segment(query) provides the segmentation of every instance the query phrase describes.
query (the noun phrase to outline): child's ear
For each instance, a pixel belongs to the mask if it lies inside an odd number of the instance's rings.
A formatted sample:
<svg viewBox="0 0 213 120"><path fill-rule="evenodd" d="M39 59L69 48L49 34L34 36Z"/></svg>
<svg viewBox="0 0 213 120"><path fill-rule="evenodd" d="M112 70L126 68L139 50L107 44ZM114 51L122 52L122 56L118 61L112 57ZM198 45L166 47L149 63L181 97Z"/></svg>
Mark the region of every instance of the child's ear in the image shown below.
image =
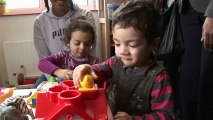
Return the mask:
<svg viewBox="0 0 213 120"><path fill-rule="evenodd" d="M156 37L152 43L152 45L151 43L152 49L157 49L158 46L160 42L160 37Z"/></svg>

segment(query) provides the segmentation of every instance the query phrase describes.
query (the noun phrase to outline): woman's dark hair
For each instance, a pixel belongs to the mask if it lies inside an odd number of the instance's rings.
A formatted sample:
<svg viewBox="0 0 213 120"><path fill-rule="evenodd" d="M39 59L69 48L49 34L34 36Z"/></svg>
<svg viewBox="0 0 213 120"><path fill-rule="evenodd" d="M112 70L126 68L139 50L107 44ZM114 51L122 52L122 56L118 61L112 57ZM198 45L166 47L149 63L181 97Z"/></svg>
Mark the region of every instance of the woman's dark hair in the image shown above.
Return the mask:
<svg viewBox="0 0 213 120"><path fill-rule="evenodd" d="M90 23L89 22L86 18L87 17L81 16L80 16L75 19L71 20L70 24L68 26L67 31L66 29L64 40L65 44L69 44L70 40L72 37L72 33L76 31L89 32L91 33L92 37L92 44L96 43L95 42L95 39L96 35L95 30L92 24Z"/></svg>
<svg viewBox="0 0 213 120"><path fill-rule="evenodd" d="M141 31L145 36L148 42L148 43L152 43L155 38L159 36L160 36L161 26L162 22L161 18L160 11L159 7L151 0L130 0L132 1L127 1L127 2L123 4L114 12L112 20L112 29L113 31L116 24L117 24L122 28L132 27Z"/></svg>
<svg viewBox="0 0 213 120"><path fill-rule="evenodd" d="M49 7L48 0L44 0L45 6L47 10L48 13L49 11ZM69 0L70 8L72 10L76 10L74 8L73 1L71 0Z"/></svg>

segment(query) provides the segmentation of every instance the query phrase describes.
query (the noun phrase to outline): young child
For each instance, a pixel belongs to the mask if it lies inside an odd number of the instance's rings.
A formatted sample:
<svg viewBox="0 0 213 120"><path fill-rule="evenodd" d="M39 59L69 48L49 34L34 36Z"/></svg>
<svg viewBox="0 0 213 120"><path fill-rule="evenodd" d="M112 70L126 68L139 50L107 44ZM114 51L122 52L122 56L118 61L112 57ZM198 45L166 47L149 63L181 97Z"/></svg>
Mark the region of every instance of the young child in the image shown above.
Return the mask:
<svg viewBox="0 0 213 120"><path fill-rule="evenodd" d="M172 90L167 71L161 66L157 64L154 60L152 51L157 48L160 38L161 18L158 7L154 3L149 1L131 0L121 5L115 12L113 16L112 22L112 26L113 38L115 45L115 52L116 56L111 57L106 61L100 64L96 64L91 66L87 64L85 65L80 65L74 69L73 76L75 87L79 87L79 84L85 74L89 74L93 76L93 78L109 82L109 86L107 89L107 97L110 108L115 120L136 120L140 119L147 120L168 120L175 119L175 115L173 110L174 104L172 93Z"/></svg>
<svg viewBox="0 0 213 120"><path fill-rule="evenodd" d="M92 65L98 63L99 59L93 56L89 55L90 51L95 40L95 33L94 28L90 23L85 20L87 19L83 17L79 17L75 20L73 20L66 31L64 40L66 45L70 47L70 51L61 50L61 51L55 54L49 56L40 60L38 66L39 69L43 72L51 75L56 76L62 79L72 79L72 73L75 67L76 67L81 64L88 64Z"/></svg>

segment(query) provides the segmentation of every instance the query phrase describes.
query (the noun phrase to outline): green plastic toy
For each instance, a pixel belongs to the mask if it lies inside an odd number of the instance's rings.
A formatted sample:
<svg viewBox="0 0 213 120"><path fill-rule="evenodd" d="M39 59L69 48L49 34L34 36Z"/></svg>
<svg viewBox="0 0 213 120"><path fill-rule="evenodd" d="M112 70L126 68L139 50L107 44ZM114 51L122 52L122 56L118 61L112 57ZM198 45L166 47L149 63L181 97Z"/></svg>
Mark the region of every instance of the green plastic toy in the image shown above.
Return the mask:
<svg viewBox="0 0 213 120"><path fill-rule="evenodd" d="M52 76L51 76L49 80L49 82L56 82L56 78Z"/></svg>

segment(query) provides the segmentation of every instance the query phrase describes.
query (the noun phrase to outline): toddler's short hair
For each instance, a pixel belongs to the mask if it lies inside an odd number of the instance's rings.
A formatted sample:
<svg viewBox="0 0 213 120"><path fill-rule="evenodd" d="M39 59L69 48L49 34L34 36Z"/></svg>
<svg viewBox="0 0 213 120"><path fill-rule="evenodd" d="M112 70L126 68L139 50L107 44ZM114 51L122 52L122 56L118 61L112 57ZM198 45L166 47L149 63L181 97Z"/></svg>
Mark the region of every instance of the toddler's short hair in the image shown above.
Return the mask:
<svg viewBox="0 0 213 120"><path fill-rule="evenodd" d="M115 25L117 24L122 28L132 27L141 31L145 36L148 42L149 43L153 42L154 39L159 36L160 38L161 25L162 23L160 11L159 7L151 0L130 0L121 5L113 14L112 21L112 29L114 30Z"/></svg>

